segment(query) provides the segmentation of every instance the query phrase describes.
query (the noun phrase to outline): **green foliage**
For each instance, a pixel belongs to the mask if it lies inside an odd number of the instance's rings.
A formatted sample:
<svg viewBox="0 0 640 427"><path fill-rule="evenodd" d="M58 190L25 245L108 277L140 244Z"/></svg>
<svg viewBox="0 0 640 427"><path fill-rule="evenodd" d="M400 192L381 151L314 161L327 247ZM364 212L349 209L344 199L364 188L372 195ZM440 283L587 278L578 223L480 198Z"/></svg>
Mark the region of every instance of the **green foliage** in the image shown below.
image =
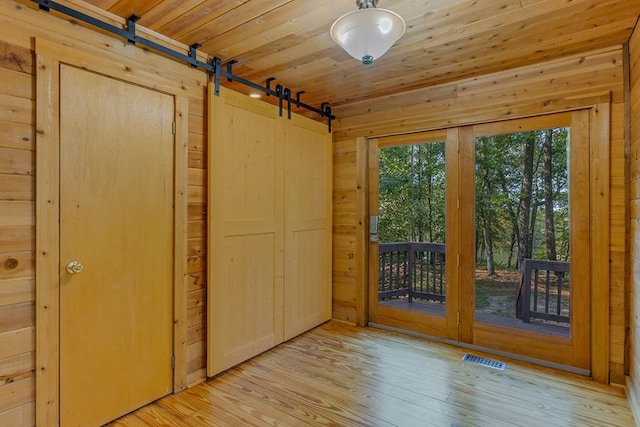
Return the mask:
<svg viewBox="0 0 640 427"><path fill-rule="evenodd" d="M487 251L481 225L488 221L496 266L514 267L514 245L522 193L524 174L525 142L534 140L534 158L531 195L531 213L528 221L532 257L546 259L546 236L545 232L543 143L545 138L545 130L540 130L476 138L476 218L477 262L486 261ZM445 239L445 165L445 142L434 142L385 148L379 150L379 189L380 241L385 242L404 242L415 241L444 243ZM569 153L569 128L552 129L551 177L557 260L569 260L569 182L568 175Z"/></svg>
<svg viewBox="0 0 640 427"><path fill-rule="evenodd" d="M534 158L531 201L531 213L528 219L532 258L547 259L546 244L544 201L545 203L543 176L544 171L542 146L545 136L545 130L540 130L476 138L476 223L478 228L485 218L491 218L491 232L494 248L499 259L512 255L512 240L517 224L514 219L518 217L521 198L525 196L522 192L522 185L524 177L524 153L526 141L534 140ZM569 260L569 223L568 158L569 134L567 128L552 129L552 142L551 175L556 248L558 260ZM484 243L479 240L477 253L479 261L486 258Z"/></svg>
<svg viewBox="0 0 640 427"><path fill-rule="evenodd" d="M445 165L444 142L428 143L384 148L380 150L379 202L380 224L380 238L382 242L407 242L411 241L444 242L445 236Z"/></svg>

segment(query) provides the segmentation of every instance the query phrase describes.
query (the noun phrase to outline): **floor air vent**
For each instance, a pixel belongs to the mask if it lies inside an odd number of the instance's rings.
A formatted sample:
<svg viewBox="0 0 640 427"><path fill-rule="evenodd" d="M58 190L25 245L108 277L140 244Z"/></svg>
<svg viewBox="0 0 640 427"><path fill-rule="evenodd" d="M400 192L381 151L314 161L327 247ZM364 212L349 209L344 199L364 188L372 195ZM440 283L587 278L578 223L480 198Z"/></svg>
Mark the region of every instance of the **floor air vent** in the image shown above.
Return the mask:
<svg viewBox="0 0 640 427"><path fill-rule="evenodd" d="M499 370L505 370L506 366L506 363L482 357L469 354L465 354L462 359L462 360L466 362L484 366Z"/></svg>

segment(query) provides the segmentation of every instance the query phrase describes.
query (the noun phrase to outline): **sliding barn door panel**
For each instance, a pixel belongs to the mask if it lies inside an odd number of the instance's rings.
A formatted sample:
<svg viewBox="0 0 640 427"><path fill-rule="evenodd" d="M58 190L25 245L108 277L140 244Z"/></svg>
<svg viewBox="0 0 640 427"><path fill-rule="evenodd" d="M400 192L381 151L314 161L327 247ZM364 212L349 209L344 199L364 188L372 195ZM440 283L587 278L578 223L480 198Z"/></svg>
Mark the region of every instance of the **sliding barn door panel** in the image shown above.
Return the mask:
<svg viewBox="0 0 640 427"><path fill-rule="evenodd" d="M327 125L295 115L285 128L285 227L285 320L284 331L285 341L330 319L331 315L331 211L332 167L331 134L327 132Z"/></svg>
<svg viewBox="0 0 640 427"><path fill-rule="evenodd" d="M208 376L214 375L311 328L329 319L331 315L331 170L332 165L331 136L325 124L295 115L290 119L281 116L277 107L221 87L219 97L210 92L209 206L208 323Z"/></svg>
<svg viewBox="0 0 640 427"><path fill-rule="evenodd" d="M277 107L222 88L219 96L209 95L210 129L209 171L210 175L209 196L209 259L208 270L209 280L208 305L209 327L208 375L212 376L282 342L283 338L282 304L284 243L283 238L283 141L279 136L282 132Z"/></svg>

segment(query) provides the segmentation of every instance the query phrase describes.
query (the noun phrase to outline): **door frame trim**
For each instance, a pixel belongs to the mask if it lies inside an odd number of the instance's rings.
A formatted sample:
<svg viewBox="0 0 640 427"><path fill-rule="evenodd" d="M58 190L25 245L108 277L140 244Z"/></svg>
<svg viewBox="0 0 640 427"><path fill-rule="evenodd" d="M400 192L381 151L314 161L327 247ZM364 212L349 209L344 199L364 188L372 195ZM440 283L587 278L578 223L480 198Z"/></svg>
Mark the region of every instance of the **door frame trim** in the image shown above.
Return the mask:
<svg viewBox="0 0 640 427"><path fill-rule="evenodd" d="M589 117L588 132L590 151L589 179L590 185L590 234L591 238L590 259L590 306L589 310L590 328L590 349L591 363L590 368L591 376L595 381L606 384L610 383L610 342L611 326L609 321L610 313L610 269L609 265L610 245L610 182L611 166L610 162L611 128L611 93L576 102L576 107L560 110L492 120L463 123L450 127L426 129L383 136L404 135L410 138L411 134L440 129L463 129L470 126L572 112L580 110L586 111ZM384 137L373 135L362 138L366 149L364 160L358 157L357 167L368 168L369 140ZM358 220L368 229L369 208L368 204L359 212ZM369 290L369 269L367 267L361 285ZM368 266L369 260L368 251L362 251L363 263ZM365 194L369 194L369 180L361 189ZM368 312L356 315L370 320ZM363 236L368 242L368 233Z"/></svg>
<svg viewBox="0 0 640 427"><path fill-rule="evenodd" d="M59 130L59 92L60 64L64 63L174 96L174 118L176 125L174 140L174 221L173 334L173 351L175 362L173 385L173 393L187 388L187 270L187 224L188 194L187 190L188 146L188 98L183 87L177 82L157 76L157 80L162 84L162 91L150 83L149 78L126 57L119 57L118 61L58 44L44 39L36 39L36 255L35 294L36 317L35 321L36 375L36 425L59 425L60 416L59 329L60 325L59 274L59 245L60 241L59 218L60 181L59 158L60 151Z"/></svg>

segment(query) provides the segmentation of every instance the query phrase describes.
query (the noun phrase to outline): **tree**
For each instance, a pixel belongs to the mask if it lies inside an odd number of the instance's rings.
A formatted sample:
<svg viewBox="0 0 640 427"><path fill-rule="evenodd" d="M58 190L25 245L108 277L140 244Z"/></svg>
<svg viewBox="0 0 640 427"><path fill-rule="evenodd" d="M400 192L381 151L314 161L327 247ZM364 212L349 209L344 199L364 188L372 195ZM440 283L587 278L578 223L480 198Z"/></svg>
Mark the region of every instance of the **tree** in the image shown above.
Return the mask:
<svg viewBox="0 0 640 427"><path fill-rule="evenodd" d="M518 246L517 267L522 269L522 261L532 255L529 253L530 244L529 223L530 219L532 196L533 182L533 166L535 150L535 137L532 135L525 139L524 149L522 182L519 203L519 209L518 226L520 239Z"/></svg>
<svg viewBox="0 0 640 427"><path fill-rule="evenodd" d="M445 159L444 142L435 142L382 148L379 152L379 194L380 240L384 242L397 242L418 241L445 242Z"/></svg>
<svg viewBox="0 0 640 427"><path fill-rule="evenodd" d="M554 212L553 177L552 165L553 147L553 129L548 129L544 131L544 136L542 144L542 149L544 157L543 166L543 183L545 211L545 228L547 255L548 260L557 260Z"/></svg>

